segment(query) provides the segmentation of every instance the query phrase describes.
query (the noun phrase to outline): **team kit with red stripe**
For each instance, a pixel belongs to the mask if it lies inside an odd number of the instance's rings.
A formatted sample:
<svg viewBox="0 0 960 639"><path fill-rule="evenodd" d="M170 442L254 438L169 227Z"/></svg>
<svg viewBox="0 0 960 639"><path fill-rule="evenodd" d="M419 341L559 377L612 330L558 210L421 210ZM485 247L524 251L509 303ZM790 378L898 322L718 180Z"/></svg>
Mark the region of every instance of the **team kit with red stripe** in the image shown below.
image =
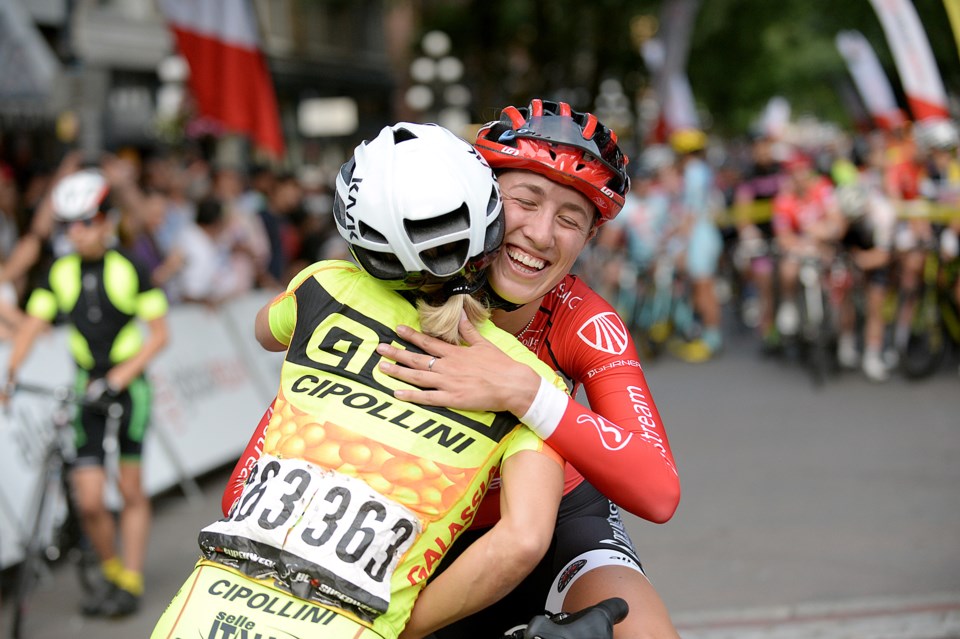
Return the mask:
<svg viewBox="0 0 960 639"><path fill-rule="evenodd" d="M535 430L567 460L564 496L560 508L553 545L533 574L501 602L436 634L441 637L466 637L502 626L504 620L520 623L545 610L559 610L564 596L576 580L591 569L606 565L626 566L642 572L640 560L620 516L619 507L650 521L663 522L671 517L679 497L679 481L673 456L662 422L642 370L634 342L614 309L576 276L568 275L544 298L531 324L517 337L566 380L573 394L559 392L550 399L549 414ZM470 528L443 559L446 565L497 520L499 499L498 483L495 479ZM226 513L242 489L249 469L261 454L263 428L269 419L269 409L237 466L224 494L223 506ZM581 386L585 391L591 408L584 407L574 399Z"/></svg>

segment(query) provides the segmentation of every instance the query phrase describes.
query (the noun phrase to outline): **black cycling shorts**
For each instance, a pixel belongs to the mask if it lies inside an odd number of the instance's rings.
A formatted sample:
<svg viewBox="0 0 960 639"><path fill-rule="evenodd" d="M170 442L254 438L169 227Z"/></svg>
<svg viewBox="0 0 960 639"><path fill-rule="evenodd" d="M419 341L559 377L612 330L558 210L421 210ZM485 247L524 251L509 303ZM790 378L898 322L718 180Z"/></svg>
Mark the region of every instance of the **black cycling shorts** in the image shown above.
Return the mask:
<svg viewBox="0 0 960 639"><path fill-rule="evenodd" d="M118 423L117 441L121 460L131 462L139 462L142 456L143 444L150 418L152 405L152 390L145 377L140 376L114 398L123 408L123 414ZM76 451L75 467L88 466L103 466L106 454L104 444L109 418L101 408L83 406L74 420L74 436ZM81 393L86 387L89 376L82 371L78 376L76 388Z"/></svg>
<svg viewBox="0 0 960 639"><path fill-rule="evenodd" d="M641 564L631 540L624 527L618 508L591 485L585 481L562 499L553 541L544 558L527 578L505 598L483 610L434 633L437 639L489 639L513 626L526 623L534 616L543 613L548 607L559 608L557 602L575 578L597 564L598 554L601 565L626 565L642 572ZM444 559L437 574L467 547L487 530L470 529L461 536Z"/></svg>

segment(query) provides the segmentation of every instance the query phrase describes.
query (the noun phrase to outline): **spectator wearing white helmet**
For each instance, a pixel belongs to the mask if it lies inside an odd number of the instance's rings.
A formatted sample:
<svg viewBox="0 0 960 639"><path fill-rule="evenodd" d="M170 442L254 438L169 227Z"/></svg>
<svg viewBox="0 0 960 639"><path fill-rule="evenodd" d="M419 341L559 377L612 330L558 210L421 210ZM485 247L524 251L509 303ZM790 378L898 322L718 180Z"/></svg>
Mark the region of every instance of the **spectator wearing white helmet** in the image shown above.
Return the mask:
<svg viewBox="0 0 960 639"><path fill-rule="evenodd" d="M943 208L939 210L950 212L943 228L937 228L937 237L941 260L947 263L953 263L960 259L960 178L960 158L957 153L960 148L960 132L955 120L938 119L932 121L918 123L918 140L928 150L929 156L925 194ZM956 302L960 306L960 278L955 278L953 294Z"/></svg>
<svg viewBox="0 0 960 639"><path fill-rule="evenodd" d="M8 363L6 395L14 389L18 371L28 356L36 339L61 312L69 320L69 348L77 367L76 388L95 400L106 395L124 408L118 435L120 461L118 483L123 502L118 532L113 516L102 502L106 480L104 441L107 416L92 407L82 407L76 427L76 458L70 474L82 525L100 559L108 587L95 593L83 606L84 615L123 616L136 612L144 588L142 574L150 521L150 505L141 483L141 461L150 412L151 390L144 373L147 366L167 343L167 300L162 290L154 288L144 268L111 246L114 230L109 183L98 170L81 170L61 179L53 189L51 200L53 218L73 246L73 251L55 260L43 283L33 291L26 305L27 317L15 335ZM122 557L117 550L117 532L122 540ZM142 322L148 327L145 338L138 325Z"/></svg>

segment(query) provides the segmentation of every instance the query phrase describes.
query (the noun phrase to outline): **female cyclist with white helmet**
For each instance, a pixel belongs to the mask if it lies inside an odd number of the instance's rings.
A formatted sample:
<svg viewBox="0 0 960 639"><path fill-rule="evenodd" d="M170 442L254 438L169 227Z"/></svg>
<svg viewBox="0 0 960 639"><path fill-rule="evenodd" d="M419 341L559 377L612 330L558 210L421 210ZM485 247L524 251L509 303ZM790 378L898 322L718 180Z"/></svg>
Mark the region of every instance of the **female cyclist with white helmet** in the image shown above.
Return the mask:
<svg viewBox="0 0 960 639"><path fill-rule="evenodd" d="M618 506L651 522L665 522L673 515L680 497L678 474L664 428L643 373L632 338L614 309L569 270L599 226L618 215L629 187L625 158L614 134L589 113L577 113L566 104L533 99L528 108L506 107L499 119L481 128L474 146L497 172L503 195L506 224L504 248L488 270L489 292L500 306L493 313L494 324L511 333L566 379L572 391L584 387L590 408L539 380L525 365L507 357L463 322L460 329L467 346L450 345L401 326L397 333L437 359L430 367L385 341L378 352L400 365L382 364L384 372L420 387L397 391L397 398L432 406L511 411L567 459L565 489L552 545L543 561L523 584L494 606L436 634L440 637L482 637L497 617L522 621L540 609L573 611L616 595L629 603L630 615L614 629L616 637L677 637L677 633L658 594L644 574L632 542L623 526ZM497 517L492 491L463 542L477 539Z"/></svg>
<svg viewBox="0 0 960 639"><path fill-rule="evenodd" d="M403 123L384 128L376 139L359 145L338 176L334 216L359 266L345 261L317 262L294 277L286 290L258 312L255 328L257 338L267 350L286 351L278 394L269 420L254 436L240 466L248 477L227 517L202 529L199 539L202 558L155 628L153 637L210 636L284 636L338 638L416 638L479 609L511 590L537 563L548 546L562 489L562 460L510 413L424 407L395 399L393 392L409 386L379 372L376 346L384 341L415 354L428 371L435 360L395 333L396 325L411 325L456 344L460 319L507 353L533 366L562 394L563 381L517 341L491 324L487 308L475 299L485 280L485 268L500 247L503 233L502 201L493 172L472 146L439 126ZM470 522L497 469L503 478L505 517L424 590L441 559Z"/></svg>

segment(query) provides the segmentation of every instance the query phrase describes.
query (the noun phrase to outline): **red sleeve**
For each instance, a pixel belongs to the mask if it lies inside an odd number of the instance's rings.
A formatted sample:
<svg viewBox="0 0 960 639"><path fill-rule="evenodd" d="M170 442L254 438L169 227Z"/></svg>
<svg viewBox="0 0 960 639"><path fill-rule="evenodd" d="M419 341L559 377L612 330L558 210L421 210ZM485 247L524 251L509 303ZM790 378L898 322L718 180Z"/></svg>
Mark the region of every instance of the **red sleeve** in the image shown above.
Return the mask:
<svg viewBox="0 0 960 639"><path fill-rule="evenodd" d="M779 234L785 233L793 231L792 215L790 214L791 204L790 198L782 194L775 197L772 202L772 225L775 232Z"/></svg>
<svg viewBox="0 0 960 639"><path fill-rule="evenodd" d="M246 447L239 459L226 485L222 498L221 507L224 515L228 516L232 507L241 494L249 475L262 453L266 428L273 413L275 399L264 413Z"/></svg>
<svg viewBox="0 0 960 639"><path fill-rule="evenodd" d="M557 427L546 440L601 492L625 510L650 521L661 523L670 519L678 506L680 495L679 477L664 427L641 367L633 339L614 310L589 288L582 302L569 317L550 329L550 349L566 375L584 386L591 408L586 408L571 397Z"/></svg>

